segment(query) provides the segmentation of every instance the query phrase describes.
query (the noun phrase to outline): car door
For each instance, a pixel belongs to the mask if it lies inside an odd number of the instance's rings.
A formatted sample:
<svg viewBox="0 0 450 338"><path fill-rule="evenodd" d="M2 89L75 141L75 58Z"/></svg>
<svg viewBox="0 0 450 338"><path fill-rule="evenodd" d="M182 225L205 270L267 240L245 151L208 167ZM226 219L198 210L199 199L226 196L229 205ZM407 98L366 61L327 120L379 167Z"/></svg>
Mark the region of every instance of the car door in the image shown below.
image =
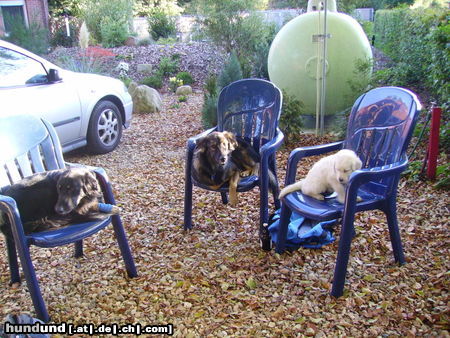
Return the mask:
<svg viewBox="0 0 450 338"><path fill-rule="evenodd" d="M70 84L63 79L59 81L49 82L47 75L48 71L41 62L11 49L0 47L0 115L23 114L32 114L44 118L53 124L63 145L69 144L81 138L81 107L79 98L75 88L71 87Z"/></svg>

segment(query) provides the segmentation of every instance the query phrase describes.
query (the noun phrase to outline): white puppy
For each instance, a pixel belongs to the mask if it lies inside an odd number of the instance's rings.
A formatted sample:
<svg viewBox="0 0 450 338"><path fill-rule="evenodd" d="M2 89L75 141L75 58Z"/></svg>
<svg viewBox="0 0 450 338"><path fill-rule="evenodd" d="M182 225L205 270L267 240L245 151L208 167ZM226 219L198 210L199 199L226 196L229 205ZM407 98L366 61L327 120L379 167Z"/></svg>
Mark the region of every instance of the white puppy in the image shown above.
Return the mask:
<svg viewBox="0 0 450 338"><path fill-rule="evenodd" d="M337 192L337 202L344 203L345 199L345 186L348 182L350 174L354 171L362 168L362 162L352 150L344 149L335 154L325 157L316 162L303 180L287 186L280 191L280 198L294 191L301 190L303 194L310 196L319 200L324 200L324 193L328 193Z"/></svg>

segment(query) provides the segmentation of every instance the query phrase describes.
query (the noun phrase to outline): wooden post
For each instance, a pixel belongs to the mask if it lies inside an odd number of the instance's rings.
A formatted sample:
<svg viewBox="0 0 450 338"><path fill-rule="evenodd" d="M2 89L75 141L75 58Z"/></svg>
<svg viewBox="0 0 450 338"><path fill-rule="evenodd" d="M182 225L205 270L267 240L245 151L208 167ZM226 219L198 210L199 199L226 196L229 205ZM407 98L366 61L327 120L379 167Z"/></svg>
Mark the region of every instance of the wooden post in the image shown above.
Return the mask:
<svg viewBox="0 0 450 338"><path fill-rule="evenodd" d="M440 122L441 118L442 108L438 107L432 107L432 119L429 139L428 154L427 177L433 181L436 177L437 160L439 152L439 140Z"/></svg>

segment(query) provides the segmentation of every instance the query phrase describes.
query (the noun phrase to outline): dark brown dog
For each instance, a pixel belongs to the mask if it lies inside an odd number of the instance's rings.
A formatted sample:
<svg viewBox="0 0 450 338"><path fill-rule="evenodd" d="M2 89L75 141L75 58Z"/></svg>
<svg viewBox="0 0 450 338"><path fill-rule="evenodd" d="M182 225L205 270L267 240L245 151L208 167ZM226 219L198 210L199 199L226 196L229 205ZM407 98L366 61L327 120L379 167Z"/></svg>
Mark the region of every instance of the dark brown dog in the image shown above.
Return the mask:
<svg viewBox="0 0 450 338"><path fill-rule="evenodd" d="M0 193L13 198L16 202L21 218L25 233L45 230L72 223L103 218L109 214L99 213L99 204L103 195L100 189L95 173L85 168L76 168L55 170L36 174L25 178L15 184L3 188ZM6 235L11 235L9 219L0 213L0 229ZM114 205L110 214L116 214L121 210Z"/></svg>
<svg viewBox="0 0 450 338"><path fill-rule="evenodd" d="M231 132L226 131L222 132L213 132L198 140L194 150L192 175L195 181L208 187L213 190L217 190L227 182L229 186L230 205L236 205L238 201L237 196L237 188L240 178L245 175L258 175L260 158L259 154L253 149L253 147L241 138L237 137ZM276 187L276 181L273 173L269 173L271 189Z"/></svg>

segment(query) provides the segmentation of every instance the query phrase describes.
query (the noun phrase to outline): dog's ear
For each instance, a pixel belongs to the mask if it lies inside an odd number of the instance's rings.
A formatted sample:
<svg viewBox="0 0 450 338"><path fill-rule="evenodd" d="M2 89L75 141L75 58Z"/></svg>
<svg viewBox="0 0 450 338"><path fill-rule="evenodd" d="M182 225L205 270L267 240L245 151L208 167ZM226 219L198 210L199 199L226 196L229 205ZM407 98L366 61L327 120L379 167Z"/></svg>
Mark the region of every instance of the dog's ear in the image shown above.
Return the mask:
<svg viewBox="0 0 450 338"><path fill-rule="evenodd" d="M206 148L207 144L207 137L205 136L200 138L196 141L196 149L202 151Z"/></svg>
<svg viewBox="0 0 450 338"><path fill-rule="evenodd" d="M361 169L362 165L362 162L359 157L358 157L355 153L356 157L354 161L352 167L353 165L353 171Z"/></svg>
<svg viewBox="0 0 450 338"><path fill-rule="evenodd" d="M91 194L94 192L99 193L100 191L99 185L94 172L88 171L84 176L83 181L84 179L84 185L85 193L87 194Z"/></svg>
<svg viewBox="0 0 450 338"><path fill-rule="evenodd" d="M223 132L223 133L225 137L229 143L230 145L230 149L233 150L237 148L238 144L235 134L227 131Z"/></svg>

